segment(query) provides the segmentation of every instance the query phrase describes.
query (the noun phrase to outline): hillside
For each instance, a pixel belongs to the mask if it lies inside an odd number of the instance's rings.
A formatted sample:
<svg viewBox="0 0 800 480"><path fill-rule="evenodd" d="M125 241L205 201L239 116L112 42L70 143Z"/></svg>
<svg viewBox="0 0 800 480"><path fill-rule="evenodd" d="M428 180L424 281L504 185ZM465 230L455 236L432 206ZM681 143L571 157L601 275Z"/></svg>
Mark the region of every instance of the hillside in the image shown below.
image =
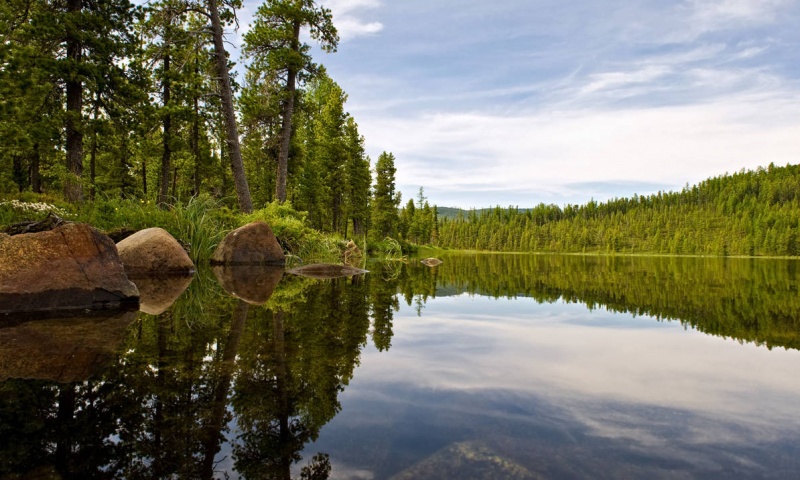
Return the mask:
<svg viewBox="0 0 800 480"><path fill-rule="evenodd" d="M597 202L563 207L541 204L531 209L501 208L468 211L459 216L458 209L439 209L438 246L450 248L495 251L539 252L603 252L710 255L800 256L800 239L798 232L800 213L800 165L771 166L753 171L743 171L712 178L678 192L659 192L654 195L615 199L602 203Z"/></svg>

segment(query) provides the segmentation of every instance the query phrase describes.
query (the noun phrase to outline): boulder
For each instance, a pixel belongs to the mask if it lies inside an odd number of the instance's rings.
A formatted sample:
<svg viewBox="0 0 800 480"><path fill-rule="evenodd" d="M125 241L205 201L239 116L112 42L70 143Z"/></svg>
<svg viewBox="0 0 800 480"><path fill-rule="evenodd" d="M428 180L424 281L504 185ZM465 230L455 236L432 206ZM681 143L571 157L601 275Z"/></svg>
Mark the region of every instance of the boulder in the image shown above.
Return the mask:
<svg viewBox="0 0 800 480"><path fill-rule="evenodd" d="M109 313L103 312L102 316L83 316L67 318L55 318L18 321L4 317L0 323L0 382L10 379L34 379L68 383L83 381L98 375L115 359L130 325L136 318L136 311Z"/></svg>
<svg viewBox="0 0 800 480"><path fill-rule="evenodd" d="M132 234L117 244L117 248L126 272L130 277L145 276L174 275L189 275L194 273L195 267L188 255L176 239L166 231L160 228L148 228Z"/></svg>
<svg viewBox="0 0 800 480"><path fill-rule="evenodd" d="M346 265L324 264L312 264L291 269L286 272L288 273L300 276L317 279L331 279L335 278L346 277L368 273L368 271Z"/></svg>
<svg viewBox="0 0 800 480"><path fill-rule="evenodd" d="M276 266L285 264L285 254L268 224L259 221L245 225L229 233L218 246L211 259L211 265L272 265Z"/></svg>
<svg viewBox="0 0 800 480"><path fill-rule="evenodd" d="M284 272L283 267L275 266L255 266L241 265L237 266L225 265L216 265L211 268L218 281L225 291L232 296L254 305L262 305L267 302L272 295L276 286L282 278Z"/></svg>
<svg viewBox="0 0 800 480"><path fill-rule="evenodd" d="M0 235L0 313L14 312L83 309L100 309L137 306L139 294L134 284L128 280L113 241L107 236L86 224L66 223L49 231L11 236Z"/></svg>
<svg viewBox="0 0 800 480"><path fill-rule="evenodd" d="M432 267L437 266L443 263L440 259L434 258L427 258L423 260L422 259L421 263L429 267Z"/></svg>

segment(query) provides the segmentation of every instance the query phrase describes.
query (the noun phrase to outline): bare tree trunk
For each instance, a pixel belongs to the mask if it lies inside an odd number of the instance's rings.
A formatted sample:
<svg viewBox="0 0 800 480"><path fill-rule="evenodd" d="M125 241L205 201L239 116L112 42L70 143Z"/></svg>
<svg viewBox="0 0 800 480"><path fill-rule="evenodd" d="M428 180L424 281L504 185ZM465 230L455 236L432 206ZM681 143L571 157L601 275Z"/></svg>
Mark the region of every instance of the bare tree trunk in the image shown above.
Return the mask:
<svg viewBox="0 0 800 480"><path fill-rule="evenodd" d="M212 25L212 32L219 82L223 116L226 128L226 140L235 187L241 212L251 213L253 208L249 187L244 170L239 140L237 122L234 107L232 90L228 68L227 57L223 41L223 32L216 0L208 0L208 7Z"/></svg>
<svg viewBox="0 0 800 480"><path fill-rule="evenodd" d="M82 48L76 32L67 32L66 44L67 58L74 64L66 81L66 122L65 126L66 134L66 151L67 168L69 175L65 182L65 196L69 202L79 202L83 200L83 195L81 181L83 166L83 135L81 127L82 103L82 82L77 78L76 65L80 63L82 56ZM67 13L78 14L82 8L82 0L67 0Z"/></svg>
<svg viewBox="0 0 800 480"><path fill-rule="evenodd" d="M279 203L285 203L287 195L288 169L288 161L292 130L292 120L294 107L297 73L295 68L290 67L287 76L286 93L287 97L284 105L282 123L280 148L278 160L276 183L276 198ZM299 50L300 21L295 21L293 26L294 30L293 49Z"/></svg>
<svg viewBox="0 0 800 480"><path fill-rule="evenodd" d="M166 53L163 59L163 71L164 77L162 85L162 95L163 105L166 110L163 117L163 149L160 176L160 181L158 199L158 205L162 207L166 206L169 190L171 166L171 116L169 112L171 88L169 77L170 71L170 54Z"/></svg>

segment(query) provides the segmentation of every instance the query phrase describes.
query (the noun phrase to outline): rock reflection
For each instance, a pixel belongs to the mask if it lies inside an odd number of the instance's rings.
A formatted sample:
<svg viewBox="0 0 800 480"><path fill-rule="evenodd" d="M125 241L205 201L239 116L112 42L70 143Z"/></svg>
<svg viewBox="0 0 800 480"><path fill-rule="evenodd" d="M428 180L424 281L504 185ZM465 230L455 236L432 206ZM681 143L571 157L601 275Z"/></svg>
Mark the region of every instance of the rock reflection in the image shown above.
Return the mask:
<svg viewBox="0 0 800 480"><path fill-rule="evenodd" d="M175 303L175 302L191 283L194 277L182 275L178 276L174 276L136 277L131 279L138 289L140 294L140 311L152 315L159 315L164 312Z"/></svg>
<svg viewBox="0 0 800 480"><path fill-rule="evenodd" d="M230 295L253 305L262 305L268 301L277 285L283 277L284 267L254 265L253 266L241 265L237 266L221 265L213 265L212 270L216 278L225 291Z"/></svg>
<svg viewBox="0 0 800 480"><path fill-rule="evenodd" d="M109 316L109 311L103 316L44 319L30 319L19 323L6 320L4 325L0 327L0 381L11 379L34 379L65 383L84 381L95 375L115 359L116 351L123 341L128 327L135 318L135 312L123 311Z"/></svg>

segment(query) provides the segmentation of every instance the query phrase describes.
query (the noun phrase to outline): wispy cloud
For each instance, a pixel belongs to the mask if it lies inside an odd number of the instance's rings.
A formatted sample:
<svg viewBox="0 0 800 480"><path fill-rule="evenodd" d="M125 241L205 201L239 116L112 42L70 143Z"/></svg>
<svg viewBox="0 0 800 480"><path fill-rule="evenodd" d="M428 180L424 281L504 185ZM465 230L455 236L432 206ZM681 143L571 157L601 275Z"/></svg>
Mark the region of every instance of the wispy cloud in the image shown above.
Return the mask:
<svg viewBox="0 0 800 480"><path fill-rule="evenodd" d="M334 21L342 41L350 40L362 36L375 34L383 30L384 26L382 22L364 20L362 16L365 10L379 8L382 3L378 0L328 0L321 3L332 11L334 17Z"/></svg>
<svg viewBox="0 0 800 480"><path fill-rule="evenodd" d="M627 194L619 188L620 182L649 182L653 192L659 189L680 189L684 184L742 168L753 168L773 162L777 164L796 162L800 154L796 139L800 137L800 125L792 117L800 118L800 102L781 95L760 96L753 94L723 101L678 106L622 109L598 109L532 113L522 116L510 117L479 114L440 114L409 118L369 118L362 125L365 135L384 149L395 152L398 159L398 184L419 185L446 193L456 177L460 191L525 191L540 195L540 200L561 203L583 202L592 197L599 200ZM595 182L593 188L576 189L574 184ZM600 191L598 182L609 182L608 188ZM462 195L460 207L484 206L466 204ZM433 201L443 204L454 203L432 197ZM494 203L506 204L505 199L498 198Z"/></svg>

